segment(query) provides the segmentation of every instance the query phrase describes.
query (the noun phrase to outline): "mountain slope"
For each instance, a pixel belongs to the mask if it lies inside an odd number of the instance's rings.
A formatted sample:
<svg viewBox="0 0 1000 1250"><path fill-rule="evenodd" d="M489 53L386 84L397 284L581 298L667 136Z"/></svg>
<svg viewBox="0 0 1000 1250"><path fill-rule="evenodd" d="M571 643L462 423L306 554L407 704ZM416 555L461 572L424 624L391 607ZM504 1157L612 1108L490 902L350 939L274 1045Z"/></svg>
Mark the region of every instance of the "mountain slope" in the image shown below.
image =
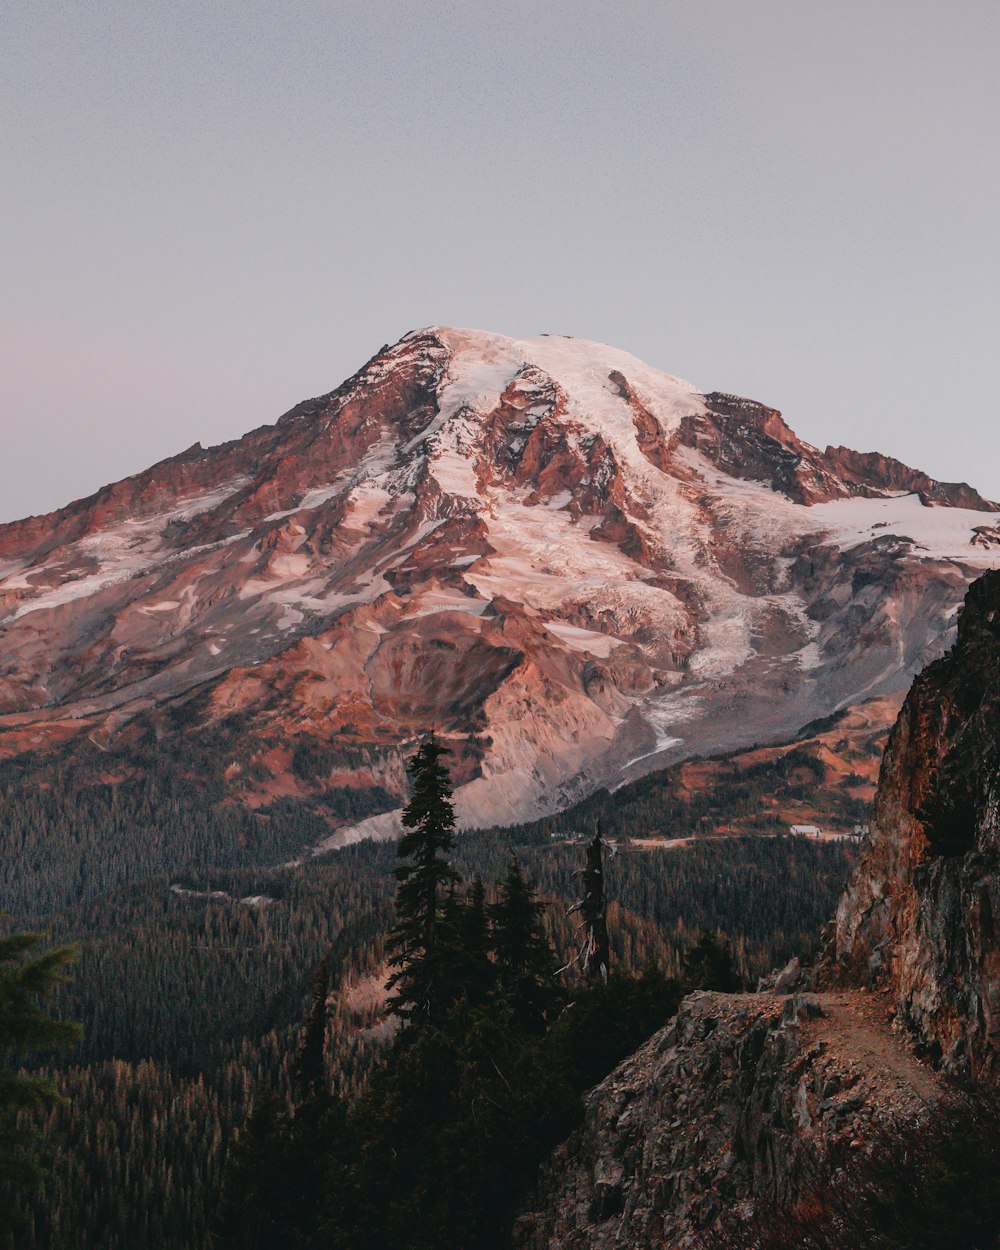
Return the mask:
<svg viewBox="0 0 1000 1250"><path fill-rule="evenodd" d="M434 328L407 335L329 395L301 404L276 423L219 448L191 450L54 514L0 527L0 754L89 739L104 747L183 732L209 751L219 725L226 725L225 777L233 796L258 805L285 793L321 798L330 787L377 786L402 793L401 761L415 736L431 726L454 743L460 815L467 824L518 820L558 808L598 786L683 758L789 735L808 721L863 698L905 688L912 674L948 643L964 588L977 573L1000 562L997 508L968 487L942 484L887 458L799 442L775 410L732 396L707 394L604 345L559 338L516 340L475 331Z"/></svg>

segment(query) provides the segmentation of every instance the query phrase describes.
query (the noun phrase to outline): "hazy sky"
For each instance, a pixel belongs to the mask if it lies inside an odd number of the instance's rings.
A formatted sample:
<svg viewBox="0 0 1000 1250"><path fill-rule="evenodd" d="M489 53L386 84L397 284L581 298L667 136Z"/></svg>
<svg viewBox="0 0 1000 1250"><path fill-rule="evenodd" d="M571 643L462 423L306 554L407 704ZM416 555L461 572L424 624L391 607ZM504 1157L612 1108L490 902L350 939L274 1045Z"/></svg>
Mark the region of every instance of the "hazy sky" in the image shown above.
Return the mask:
<svg viewBox="0 0 1000 1250"><path fill-rule="evenodd" d="M967 480L1000 499L1000 416L995 379L1000 325L1000 4L995 0L846 0L467 1L203 0L8 0L0 9L0 434L0 520L50 509L191 445L232 438L338 383L383 345L415 326L444 322L517 334L568 333L613 343L703 388L735 391L777 406L803 438L889 452L942 478Z"/></svg>

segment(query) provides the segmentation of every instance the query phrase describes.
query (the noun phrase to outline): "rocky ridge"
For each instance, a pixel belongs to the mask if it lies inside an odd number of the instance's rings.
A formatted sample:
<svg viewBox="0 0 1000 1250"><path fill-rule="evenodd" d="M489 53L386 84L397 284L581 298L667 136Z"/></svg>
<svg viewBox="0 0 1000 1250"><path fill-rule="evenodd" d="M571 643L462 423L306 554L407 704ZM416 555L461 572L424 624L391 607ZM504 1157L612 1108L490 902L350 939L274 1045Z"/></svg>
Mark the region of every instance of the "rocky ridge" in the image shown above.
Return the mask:
<svg viewBox="0 0 1000 1250"><path fill-rule="evenodd" d="M317 800L343 786L402 795L402 761L416 736L432 727L453 745L459 816L468 825L521 820L560 808L596 788L684 758L788 738L809 720L900 688L951 639L956 608L971 578L1000 561L1000 546L987 540L997 507L968 487L944 485L884 457L808 446L763 404L696 389L606 345L548 336L523 340L436 326L406 335L338 388L235 442L207 450L197 447L51 515L0 527L0 756L84 743L127 753L132 741L197 736L205 755L224 726L226 782L234 799L257 805L287 794ZM391 817L356 832L388 832Z"/></svg>
<svg viewBox="0 0 1000 1250"><path fill-rule="evenodd" d="M543 1207L520 1218L515 1241L524 1250L620 1250L624 1247L697 1250L700 1232L721 1215L758 1197L779 1205L797 1199L816 1157L837 1148L858 1148L878 1123L899 1117L918 1118L941 1096L941 1077L914 1057L905 1041L887 1027L886 1000L880 995L846 991L838 993L727 995L700 993L686 999L673 1022L585 1097L586 1126L547 1162L542 1181Z"/></svg>
<svg viewBox="0 0 1000 1250"><path fill-rule="evenodd" d="M548 1163L535 1207L519 1224L519 1245L534 1250L613 1247L629 1250L697 1247L700 1233L725 1212L796 1201L803 1196L808 1161L842 1150L864 1150L879 1124L918 1123L956 1075L992 1083L997 1073L1000 1033L995 1022L1000 993L1000 953L994 917L1000 890L1000 828L997 785L1000 739L1000 573L988 573L968 593L954 649L920 674L906 700L886 748L869 842L843 896L819 963L809 970L795 962L756 995L696 994L686 999L674 1021L586 1096L586 1123Z"/></svg>

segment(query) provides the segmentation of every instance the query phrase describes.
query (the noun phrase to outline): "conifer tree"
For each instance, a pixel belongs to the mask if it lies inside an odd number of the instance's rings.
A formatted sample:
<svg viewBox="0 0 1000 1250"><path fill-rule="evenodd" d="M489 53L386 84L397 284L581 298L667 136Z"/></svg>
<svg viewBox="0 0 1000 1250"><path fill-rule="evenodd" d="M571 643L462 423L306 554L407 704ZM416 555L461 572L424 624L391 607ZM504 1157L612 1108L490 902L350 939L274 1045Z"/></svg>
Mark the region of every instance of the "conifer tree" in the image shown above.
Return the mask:
<svg viewBox="0 0 1000 1250"><path fill-rule="evenodd" d="M311 1244L320 1221L328 1187L327 1174L331 1164L330 1154L342 1138L346 1110L331 1091L326 1068L325 1049L330 978L328 961L321 958L315 970L310 1004L293 1073L298 1087L299 1098L294 1107L289 1128L289 1157L292 1163L296 1182L295 1222L303 1244Z"/></svg>
<svg viewBox="0 0 1000 1250"><path fill-rule="evenodd" d="M741 988L741 979L731 942L721 933L703 930L695 942L686 953L684 961L684 979L688 989L697 989L728 993L738 992Z"/></svg>
<svg viewBox="0 0 1000 1250"><path fill-rule="evenodd" d="M481 876L477 872L470 886L463 926L463 937L466 948L477 956L488 957L489 945L489 924L485 898L485 887Z"/></svg>
<svg viewBox="0 0 1000 1250"><path fill-rule="evenodd" d="M496 969L490 958L490 936L489 913L485 898L485 888L481 877L477 874L473 879L459 927L463 964L461 976L463 991L470 1004L474 1006L484 1001L496 979Z"/></svg>
<svg viewBox="0 0 1000 1250"><path fill-rule="evenodd" d="M338 1149L342 1147L346 1122L344 1105L329 1089L324 1055L330 978L328 961L322 958L315 969L310 1005L292 1067L294 1103L293 1110L272 1090L258 1097L246 1123L228 1154L221 1197L213 1228L213 1246L218 1250L302 1250L316 1246L325 1206L343 1204L350 1189L333 1192Z"/></svg>
<svg viewBox="0 0 1000 1250"><path fill-rule="evenodd" d="M7 1057L9 1065L22 1060L27 1052L50 1048L79 1038L79 1025L50 1017L44 1009L44 1001L65 979L65 968L76 956L72 947L55 948L30 958L31 953L43 938L39 933L15 933L0 939L0 1053ZM20 1117L20 1113L58 1102L57 1092L50 1080L24 1074L11 1065L0 1066L0 1233L9 1231L17 1226L16 1197L37 1187L42 1175L34 1153L35 1132Z"/></svg>
<svg viewBox="0 0 1000 1250"><path fill-rule="evenodd" d="M454 935L442 923L446 888L458 882L458 875L445 857L453 845L455 824L451 782L447 770L440 761L446 749L431 735L408 762L407 768L413 783L413 794L402 814L405 832L396 849L401 862L395 871L398 884L396 896L396 923L389 940L397 970L388 984L396 993L390 1003L397 1014L415 1023L425 1023L436 1017L455 995L448 975L449 951Z"/></svg>
<svg viewBox="0 0 1000 1250"><path fill-rule="evenodd" d="M294 1074L300 1089L302 1102L317 1099L327 1088L324 1050L327 1022L327 1004L330 986L329 968L326 959L320 959L315 971L309 1012L302 1034L299 1052L296 1058Z"/></svg>
<svg viewBox="0 0 1000 1250"><path fill-rule="evenodd" d="M257 1098L246 1123L229 1151L218 1208L215 1215L211 1240L212 1250L287 1250L296 1211L297 1178L291 1143L291 1128L286 1106L276 1093L269 1091Z"/></svg>
<svg viewBox="0 0 1000 1250"><path fill-rule="evenodd" d="M442 1008L449 1011L461 1003L468 1007L476 1007L485 1001L496 980L496 971L490 956L489 924L482 880L477 876L466 895L459 890L457 880L452 882L443 899L436 928L438 949L436 960L440 990L436 1002L440 1026ZM460 1029L459 1022L455 1019L451 1024Z"/></svg>
<svg viewBox="0 0 1000 1250"><path fill-rule="evenodd" d="M533 884L525 877L518 859L513 856L501 888L499 900L490 908L492 942L500 985L510 996L519 1026L529 1031L542 1031L547 1017L556 1000L555 961L542 924L543 907L535 895Z"/></svg>

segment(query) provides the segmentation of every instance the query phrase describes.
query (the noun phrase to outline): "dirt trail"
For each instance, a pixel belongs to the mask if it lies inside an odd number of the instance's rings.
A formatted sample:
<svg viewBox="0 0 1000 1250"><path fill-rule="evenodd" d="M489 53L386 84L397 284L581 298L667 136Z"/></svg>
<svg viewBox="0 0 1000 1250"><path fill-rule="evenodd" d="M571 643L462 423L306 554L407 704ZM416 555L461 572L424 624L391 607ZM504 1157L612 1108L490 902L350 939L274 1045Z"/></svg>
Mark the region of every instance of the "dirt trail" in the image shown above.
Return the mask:
<svg viewBox="0 0 1000 1250"><path fill-rule="evenodd" d="M923 1061L915 1055L907 1035L893 1026L894 1014L890 1000L882 995L853 990L813 994L825 1014L808 1021L809 1041L821 1042L828 1058L849 1077L853 1077L866 1086L873 1109L897 1113L910 1109L915 1112L940 1098L945 1090L945 1081L927 1061Z"/></svg>

